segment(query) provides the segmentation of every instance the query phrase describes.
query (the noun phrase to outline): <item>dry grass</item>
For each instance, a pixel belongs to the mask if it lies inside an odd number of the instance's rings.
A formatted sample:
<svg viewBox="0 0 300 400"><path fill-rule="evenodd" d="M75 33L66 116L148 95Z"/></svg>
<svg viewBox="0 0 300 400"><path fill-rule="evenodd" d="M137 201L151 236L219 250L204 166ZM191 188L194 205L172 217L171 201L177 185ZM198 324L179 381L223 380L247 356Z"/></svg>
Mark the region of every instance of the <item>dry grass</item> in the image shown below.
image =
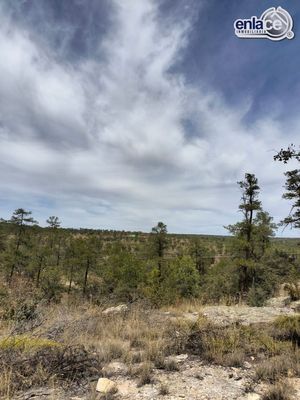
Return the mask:
<svg viewBox="0 0 300 400"><path fill-rule="evenodd" d="M285 377L300 376L300 356L299 352L294 353L290 352L292 353L288 353L274 357L264 361L256 367L256 378L259 380L263 380L273 382L277 382L280 378Z"/></svg>
<svg viewBox="0 0 300 400"><path fill-rule="evenodd" d="M165 312L169 312L173 314L174 315L180 315L183 313L192 313L194 312L201 313L203 309L203 304L200 299L183 299L173 304L175 305L166 306L161 308L161 311Z"/></svg>
<svg viewBox="0 0 300 400"><path fill-rule="evenodd" d="M49 306L44 310L47 317L42 324L31 331L32 336L24 335L12 335L8 338L0 340L0 350L13 349L16 354L13 359L2 353L2 359L5 364L0 375L0 394L8 398L13 392L27 388L33 385L42 385L53 377L68 382L68 372L74 368L70 351L66 353L64 349L82 349L87 359L97 360L98 365L97 373L99 377L100 364L104 365L114 360L122 360L130 366L141 363L134 373L140 386L151 381L153 364L157 363L159 359L163 359L168 349L168 338L166 330L160 322L156 322L146 313L137 307L127 315L119 315L103 316L101 308L88 305L62 305ZM82 370L76 371L75 378L85 378L84 371L89 375L91 371L84 358L80 363ZM29 366L23 374L23 362L26 353ZM67 374L63 374L57 365L62 365Z"/></svg>
<svg viewBox="0 0 300 400"><path fill-rule="evenodd" d="M291 400L294 393L293 389L287 384L283 382L279 382L270 387L266 394L263 395L262 400Z"/></svg>
<svg viewBox="0 0 300 400"><path fill-rule="evenodd" d="M30 353L22 351L22 349L6 349L0 351L0 396L6 396L8 399L15 391L28 389L34 386L42 386L54 382L60 382L63 384L71 384L84 381L93 376L97 376L101 365L98 358L89 353L82 347L55 346L53 347L47 347L36 349L31 349Z"/></svg>
<svg viewBox="0 0 300 400"><path fill-rule="evenodd" d="M164 383L162 383L159 388L159 395L164 396L168 395L170 393L168 385Z"/></svg>
<svg viewBox="0 0 300 400"><path fill-rule="evenodd" d="M138 384L137 382L138 387L145 386L143 385L149 384L153 382L153 368L151 363L147 362L145 363L144 363L136 370L136 374L138 377Z"/></svg>
<svg viewBox="0 0 300 400"><path fill-rule="evenodd" d="M113 360L120 359L128 364L132 364L140 362L154 362L166 354L168 350L168 338L166 334L166 327L164 323L156 321L146 313L137 307L125 316L119 315L103 316L101 310L93 307L86 309L83 313L78 310L74 310L73 319L64 330L61 339L64 343L70 343L78 345L83 345L87 348L97 352L103 362L107 363Z"/></svg>
<svg viewBox="0 0 300 400"><path fill-rule="evenodd" d="M274 335L278 337L283 339L292 341L294 348L300 344L300 316L298 315L294 315L292 316L281 316L276 319L273 324L274 331Z"/></svg>
<svg viewBox="0 0 300 400"><path fill-rule="evenodd" d="M185 338L185 350L200 357L208 362L226 366L232 366L239 367L243 365L244 361L253 356L257 358L258 354L262 358L274 356L281 354L287 354L292 351L292 346L291 342L277 340L271 336L265 326L250 326L232 325L225 327L216 326L204 318L200 318L197 323L190 327L190 331Z"/></svg>
<svg viewBox="0 0 300 400"><path fill-rule="evenodd" d="M155 368L162 370L171 371L177 371L180 369L176 360L171 358L167 358L162 354L163 355L159 356L154 360L154 364Z"/></svg>
<svg viewBox="0 0 300 400"><path fill-rule="evenodd" d="M55 378L67 383L77 356L76 351L83 355L82 370L75 370L78 381L92 375L92 368L96 362L102 367L114 360L125 362L130 375L136 379L140 386L153 382L153 367L171 372L178 370L178 363L168 356L185 353L190 353L209 363L227 366L240 367L253 356L264 361L256 368L256 380L265 380L273 383L283 376L299 376L299 353L294 350L291 342L280 336L273 324L272 329L266 326L247 327L235 325L220 328L201 315L195 323L178 316L171 319L154 310L145 310L137 305L126 314L104 316L101 308L87 304L82 305L74 304L64 304L49 306L39 312L43 315L42 324L33 328L30 335L11 335L8 341L0 340L0 351L4 352L8 348L14 351L14 359L8 357L6 353L2 355L3 366L0 376L0 394L9 400L15 390L22 389L34 384L41 385ZM180 310L200 312L201 306L195 302L181 304ZM24 358L30 352L30 368L24 368ZM9 331L8 322L3 327L4 333ZM62 354L63 349L78 349L73 351ZM62 372L57 365L64 365L66 373ZM86 365L84 360L91 360L91 366ZM100 366L96 371L99 378ZM19 386L14 382L22 382Z"/></svg>

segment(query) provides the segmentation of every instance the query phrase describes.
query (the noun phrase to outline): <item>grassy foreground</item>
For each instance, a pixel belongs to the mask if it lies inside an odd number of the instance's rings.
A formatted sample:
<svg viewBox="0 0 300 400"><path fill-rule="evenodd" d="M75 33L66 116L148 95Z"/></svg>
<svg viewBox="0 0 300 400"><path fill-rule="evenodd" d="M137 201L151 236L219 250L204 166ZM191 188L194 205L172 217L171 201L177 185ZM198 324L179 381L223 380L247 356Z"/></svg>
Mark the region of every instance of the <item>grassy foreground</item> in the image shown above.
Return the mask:
<svg viewBox="0 0 300 400"><path fill-rule="evenodd" d="M87 399L95 399L95 381L102 376L111 377L110 363L117 360L122 363L125 373L140 386L155 382L153 371L159 369L171 373L179 368L173 356L180 354L187 354L207 364L241 368L245 368L245 363L253 369L252 382L254 386L259 382L266 382L269 387L264 399L289 399L291 389L284 385L284 378L298 377L300 373L300 353L298 346L300 339L300 315L278 317L273 323L248 326L233 324L223 327L215 324L201 314L201 305L193 304L181 304L176 313L150 308L145 308L145 304L136 304L123 313L103 315L103 308L88 303L80 304L72 304L62 301L59 305L39 305L34 315L17 319L1 320L0 357L0 393L2 399L11 399L17 393L33 387L60 387L71 391L79 387L84 387ZM192 321L184 317L185 310L199 312L198 320ZM161 387L161 393L168 393L168 387ZM271 394L274 390L281 394L275 397ZM118 398L117 394L111 394L111 398Z"/></svg>

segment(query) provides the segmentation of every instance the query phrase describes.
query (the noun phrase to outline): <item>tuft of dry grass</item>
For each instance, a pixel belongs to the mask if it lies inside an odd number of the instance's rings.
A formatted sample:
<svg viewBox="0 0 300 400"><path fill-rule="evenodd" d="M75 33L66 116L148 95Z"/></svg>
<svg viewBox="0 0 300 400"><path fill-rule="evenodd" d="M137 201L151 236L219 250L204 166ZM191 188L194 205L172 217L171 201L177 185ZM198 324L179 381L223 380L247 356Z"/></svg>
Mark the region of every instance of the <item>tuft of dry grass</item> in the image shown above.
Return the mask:
<svg viewBox="0 0 300 400"><path fill-rule="evenodd" d="M256 379L274 382L285 376L300 376L300 361L299 352L298 352L293 354L294 353L280 355L269 359L263 362L256 367Z"/></svg>
<svg viewBox="0 0 300 400"><path fill-rule="evenodd" d="M190 327L190 330L185 339L185 351L199 356L206 361L226 366L233 366L240 367L248 357L253 356L269 357L281 354L287 354L292 351L292 347L291 342L277 340L271 336L265 326L245 326L234 324L224 327L217 326L203 318L197 321L197 323Z"/></svg>
<svg viewBox="0 0 300 400"><path fill-rule="evenodd" d="M165 360L164 366L165 370L172 372L177 371L179 371L179 367L177 362L175 361L177 360L171 359L167 359L169 360Z"/></svg>
<svg viewBox="0 0 300 400"><path fill-rule="evenodd" d="M15 391L28 389L34 386L41 386L57 381L68 383L80 382L92 376L96 376L101 367L98 358L89 353L82 346L73 347L62 346L58 347L47 347L37 350L32 350L29 354L20 350L5 349L0 351L0 396L11 396Z"/></svg>
<svg viewBox="0 0 300 400"><path fill-rule="evenodd" d="M159 395L164 396L168 395L170 393L168 385L166 383L162 383L159 388Z"/></svg>
<svg viewBox="0 0 300 400"><path fill-rule="evenodd" d="M281 316L276 319L273 324L273 327L275 331L273 332L274 336L288 340L292 341L294 348L298 345L300 344L300 316L298 315L294 315L292 316Z"/></svg>
<svg viewBox="0 0 300 400"><path fill-rule="evenodd" d="M263 395L262 400L291 400L294 393L294 391L287 383L281 382L277 382L277 383L270 387L267 392Z"/></svg>
<svg viewBox="0 0 300 400"><path fill-rule="evenodd" d="M138 376L138 380L137 385L139 387L143 386L147 384L151 384L153 381L153 368L151 363L147 362L146 362L136 369L135 374L136 375Z"/></svg>
<svg viewBox="0 0 300 400"><path fill-rule="evenodd" d="M161 311L165 312L169 312L174 315L182 315L182 313L191 313L196 312L201 314L203 309L203 304L201 300L196 298L194 299L182 299L178 301L174 304L169 306L165 306L161 308Z"/></svg>

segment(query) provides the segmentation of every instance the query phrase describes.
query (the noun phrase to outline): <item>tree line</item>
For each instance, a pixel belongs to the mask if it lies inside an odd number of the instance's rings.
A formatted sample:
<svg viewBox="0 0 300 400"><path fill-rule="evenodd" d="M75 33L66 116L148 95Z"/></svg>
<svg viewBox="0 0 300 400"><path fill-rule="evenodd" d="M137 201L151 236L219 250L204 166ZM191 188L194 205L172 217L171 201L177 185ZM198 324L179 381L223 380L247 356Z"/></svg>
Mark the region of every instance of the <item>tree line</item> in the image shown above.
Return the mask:
<svg viewBox="0 0 300 400"><path fill-rule="evenodd" d="M243 219L226 227L232 238L227 242L225 251L233 256L221 260L217 258L214 244L197 238L189 240L188 245L182 248L172 249L167 227L163 222L159 222L151 231L146 242L122 239L104 241L103 236L96 231L69 231L61 228L61 220L56 216L49 216L46 229L39 227L31 212L22 208L15 210L9 220L0 220L0 262L3 281L2 293L12 290L19 282L25 283L35 296L52 301L57 301L63 296L81 296L99 302L109 299L115 299L127 301L147 300L156 305L175 302L179 299L199 297L205 302L225 300L232 303L242 299L252 305L262 305L266 298L270 297L279 283L289 281L292 286L299 276L299 268L298 261L290 258L286 252L278 250L270 244L277 227L269 213L265 211L259 198L260 190L257 177L253 174L246 173L243 180L237 183L241 193L239 208ZM285 173L286 179L284 198L293 201L291 212L280 224L300 228L300 170L293 170ZM281 150L274 158L285 163L292 159L300 160L300 154L293 145L286 150ZM173 258L167 257L168 252L173 252Z"/></svg>

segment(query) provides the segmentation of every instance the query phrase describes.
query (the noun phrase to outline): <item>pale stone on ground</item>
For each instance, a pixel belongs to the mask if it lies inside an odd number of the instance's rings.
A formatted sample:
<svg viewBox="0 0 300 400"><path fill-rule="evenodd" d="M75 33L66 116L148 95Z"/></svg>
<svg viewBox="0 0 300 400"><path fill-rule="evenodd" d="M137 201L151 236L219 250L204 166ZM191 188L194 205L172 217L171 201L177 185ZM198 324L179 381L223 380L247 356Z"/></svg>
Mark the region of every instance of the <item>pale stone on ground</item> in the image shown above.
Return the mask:
<svg viewBox="0 0 300 400"><path fill-rule="evenodd" d="M115 307L110 307L103 311L102 313L105 315L110 315L123 313L127 311L128 311L128 306L125 304L121 304Z"/></svg>
<svg viewBox="0 0 300 400"><path fill-rule="evenodd" d="M207 306L203 308L202 314L214 323L219 324L223 326L229 325L237 322L243 325L249 325L259 323L269 323L274 321L278 316L285 315L293 315L295 311L287 307L283 308L279 307L260 307L238 306Z"/></svg>
<svg viewBox="0 0 300 400"><path fill-rule="evenodd" d="M112 393L116 391L117 391L117 387L116 383L106 378L100 378L97 383L96 391L101 393L104 394Z"/></svg>
<svg viewBox="0 0 300 400"><path fill-rule="evenodd" d="M250 393L246 395L247 396L242 399L246 400L260 400L261 398L261 396L255 393Z"/></svg>
<svg viewBox="0 0 300 400"><path fill-rule="evenodd" d="M295 301L290 304L290 308L294 310L295 312L299 313L300 311L300 300L296 301Z"/></svg>
<svg viewBox="0 0 300 400"><path fill-rule="evenodd" d="M124 363L116 361L112 361L114 362L110 362L109 364L102 368L102 372L107 376L120 375L126 375L128 372L128 367Z"/></svg>
<svg viewBox="0 0 300 400"><path fill-rule="evenodd" d="M291 303L291 299L290 296L280 296L282 297L277 297L271 298L267 300L266 305L272 307L285 307Z"/></svg>

